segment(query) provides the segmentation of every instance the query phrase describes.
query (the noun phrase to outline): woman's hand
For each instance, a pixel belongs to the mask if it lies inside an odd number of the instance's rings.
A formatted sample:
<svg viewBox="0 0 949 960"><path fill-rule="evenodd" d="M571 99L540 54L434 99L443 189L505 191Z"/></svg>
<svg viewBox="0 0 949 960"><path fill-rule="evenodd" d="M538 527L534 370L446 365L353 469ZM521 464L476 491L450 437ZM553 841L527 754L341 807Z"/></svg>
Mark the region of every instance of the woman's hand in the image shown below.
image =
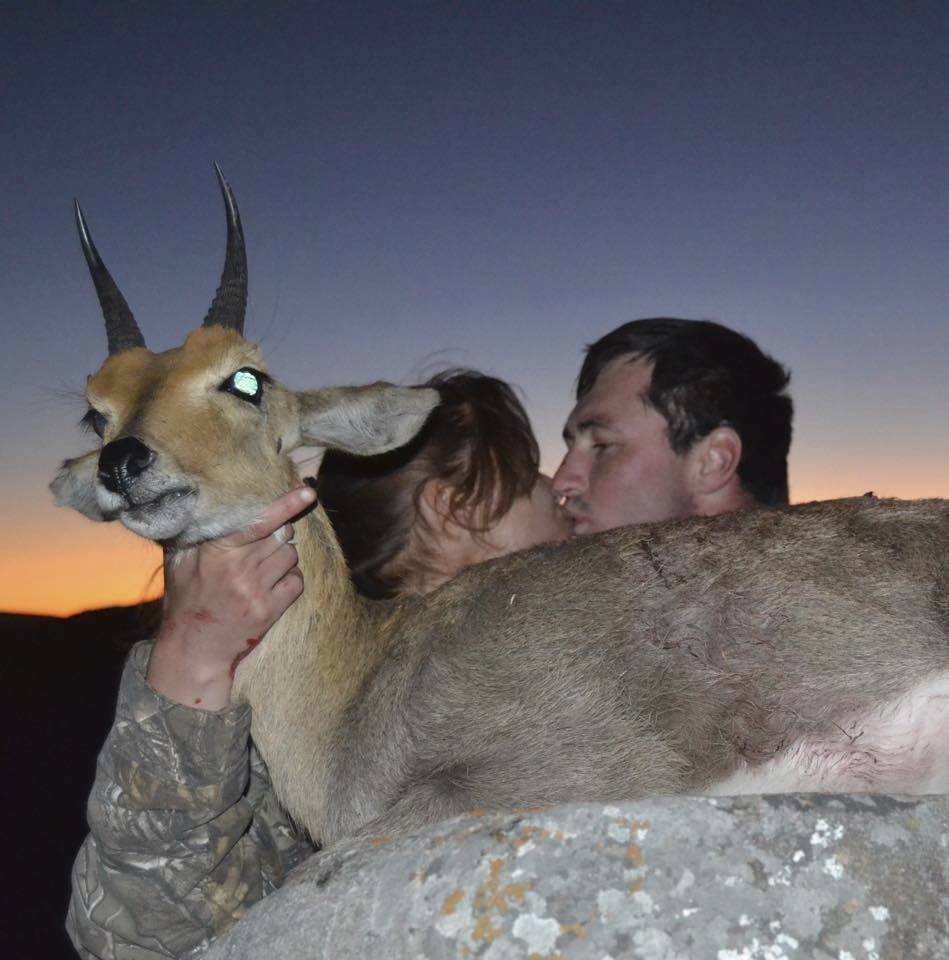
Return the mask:
<svg viewBox="0 0 949 960"><path fill-rule="evenodd" d="M163 621L148 665L147 680L150 686L168 699L204 710L219 710L229 705L234 671L240 660L260 641L264 634L303 592L303 578L297 566L297 553L290 541L294 532L288 522L315 501L315 493L307 486L283 495L266 508L259 521L244 530L171 555L166 555Z"/></svg>

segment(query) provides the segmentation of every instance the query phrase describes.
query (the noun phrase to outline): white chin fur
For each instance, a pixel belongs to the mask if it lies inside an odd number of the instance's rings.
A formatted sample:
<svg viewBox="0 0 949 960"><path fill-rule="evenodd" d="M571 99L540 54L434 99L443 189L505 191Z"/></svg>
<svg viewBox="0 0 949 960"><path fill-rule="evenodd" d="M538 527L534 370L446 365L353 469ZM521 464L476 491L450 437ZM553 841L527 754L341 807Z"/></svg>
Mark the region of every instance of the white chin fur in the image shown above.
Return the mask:
<svg viewBox="0 0 949 960"><path fill-rule="evenodd" d="M119 513L118 518L127 529L149 540L160 541L179 540L186 526L189 518L165 516L143 516L131 513Z"/></svg>
<svg viewBox="0 0 949 960"><path fill-rule="evenodd" d="M203 516L196 495L190 495L170 505L165 505L153 511L138 510L120 511L117 517L129 530L150 540L172 542L179 547L186 547L232 533L258 520L263 508L262 504L248 504L231 508L226 511Z"/></svg>
<svg viewBox="0 0 949 960"><path fill-rule="evenodd" d="M106 516L115 516L121 513L125 505L125 499L120 495L110 491L100 484L96 482L95 491L95 499L101 512Z"/></svg>
<svg viewBox="0 0 949 960"><path fill-rule="evenodd" d="M110 509L116 518L131 531L147 539L158 541L178 540L184 532L193 526L197 498L197 494L191 492L167 498L139 507L130 508L121 497L114 497L119 502ZM109 509L102 501L106 498L100 498L104 511Z"/></svg>

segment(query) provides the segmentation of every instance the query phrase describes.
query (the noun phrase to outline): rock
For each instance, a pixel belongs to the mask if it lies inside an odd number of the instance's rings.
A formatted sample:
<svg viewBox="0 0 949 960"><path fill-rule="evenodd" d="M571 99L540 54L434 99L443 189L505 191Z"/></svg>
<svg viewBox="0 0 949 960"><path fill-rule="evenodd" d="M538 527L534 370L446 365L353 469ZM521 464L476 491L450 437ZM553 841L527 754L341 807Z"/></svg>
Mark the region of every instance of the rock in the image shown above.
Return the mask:
<svg viewBox="0 0 949 960"><path fill-rule="evenodd" d="M777 795L730 798L671 798L610 805L569 805L507 814L462 816L409 837L340 846L301 865L282 889L252 908L241 922L209 949L205 960L410 960L447 958L601 960L635 958L646 960L789 960L822 957L838 960L936 960L949 957L949 797Z"/></svg>

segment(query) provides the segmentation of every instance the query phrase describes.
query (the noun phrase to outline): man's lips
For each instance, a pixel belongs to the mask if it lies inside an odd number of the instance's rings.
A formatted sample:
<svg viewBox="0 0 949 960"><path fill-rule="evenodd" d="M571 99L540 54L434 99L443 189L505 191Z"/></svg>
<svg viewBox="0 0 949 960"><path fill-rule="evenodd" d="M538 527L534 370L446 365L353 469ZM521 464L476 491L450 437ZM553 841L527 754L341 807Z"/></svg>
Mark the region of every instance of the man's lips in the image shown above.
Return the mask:
<svg viewBox="0 0 949 960"><path fill-rule="evenodd" d="M572 528L573 534L588 532L590 525L590 519L583 514L580 514L568 508L564 512L566 517Z"/></svg>

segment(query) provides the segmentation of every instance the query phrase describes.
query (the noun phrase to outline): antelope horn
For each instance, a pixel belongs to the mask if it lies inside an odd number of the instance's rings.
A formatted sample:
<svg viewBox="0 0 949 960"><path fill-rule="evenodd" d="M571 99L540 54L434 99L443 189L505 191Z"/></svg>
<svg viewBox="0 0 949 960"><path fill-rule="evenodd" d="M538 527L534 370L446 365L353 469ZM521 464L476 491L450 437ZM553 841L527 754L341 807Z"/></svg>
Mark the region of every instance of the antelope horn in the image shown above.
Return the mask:
<svg viewBox="0 0 949 960"><path fill-rule="evenodd" d="M246 254L240 217L233 194L219 166L216 162L214 166L225 204L227 219L227 245L226 256L219 286L211 306L203 322L203 326L219 325L232 328L242 335L247 298L247 275Z"/></svg>
<svg viewBox="0 0 949 960"><path fill-rule="evenodd" d="M78 200L74 200L76 221L82 247L96 290L105 321L109 355L137 347L145 347L145 342L132 313L127 303L108 270L103 263L92 240Z"/></svg>

